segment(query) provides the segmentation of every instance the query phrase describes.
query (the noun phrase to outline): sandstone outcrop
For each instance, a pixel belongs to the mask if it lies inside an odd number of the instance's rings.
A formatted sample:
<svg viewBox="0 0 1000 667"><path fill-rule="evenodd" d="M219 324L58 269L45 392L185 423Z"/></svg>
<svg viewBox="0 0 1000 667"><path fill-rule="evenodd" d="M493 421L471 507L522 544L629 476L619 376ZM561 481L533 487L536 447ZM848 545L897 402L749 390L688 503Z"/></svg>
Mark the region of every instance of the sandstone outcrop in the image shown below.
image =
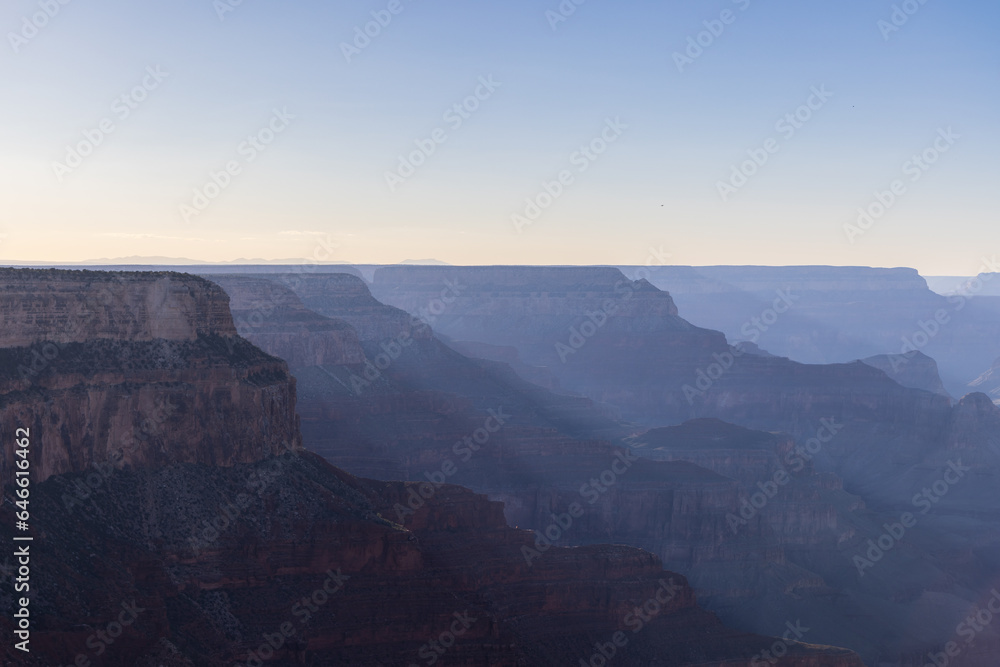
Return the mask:
<svg viewBox="0 0 1000 667"><path fill-rule="evenodd" d="M83 271L3 270L0 275L6 287L0 302L5 321L0 337L0 431L6 435L0 447L0 462L5 470L13 464L14 432L19 428L30 429L34 462L32 478L39 482L53 475L100 466L144 465L178 461L228 465L259 460L302 445L295 412L295 382L283 360L265 354L236 334L226 295L217 285L190 275L154 273L118 274Z"/></svg>
<svg viewBox="0 0 1000 667"><path fill-rule="evenodd" d="M218 287L194 276L161 272L138 272L126 274L99 271L37 270L0 268L0 288L4 296L0 303L0 320L4 324L0 341L5 348L26 347L40 342L67 343L105 339L136 341L168 340L175 341L192 341L207 335L236 336L226 294Z"/></svg>

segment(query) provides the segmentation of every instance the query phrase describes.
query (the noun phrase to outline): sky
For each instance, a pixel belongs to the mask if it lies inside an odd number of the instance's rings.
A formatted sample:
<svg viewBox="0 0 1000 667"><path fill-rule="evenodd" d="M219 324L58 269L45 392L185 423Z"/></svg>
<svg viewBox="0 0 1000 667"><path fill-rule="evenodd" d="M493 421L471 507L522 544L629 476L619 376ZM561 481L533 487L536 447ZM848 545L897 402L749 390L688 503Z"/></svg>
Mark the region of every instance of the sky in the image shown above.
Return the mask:
<svg viewBox="0 0 1000 667"><path fill-rule="evenodd" d="M7 0L0 9L0 259L7 261L73 261L131 256L183 257L211 261L261 258L382 263L431 258L454 264L817 264L915 267L926 275L971 275L1000 249L997 110L1000 99L1000 4L983 0L872 0L524 1L382 0L345 2L241 0Z"/></svg>

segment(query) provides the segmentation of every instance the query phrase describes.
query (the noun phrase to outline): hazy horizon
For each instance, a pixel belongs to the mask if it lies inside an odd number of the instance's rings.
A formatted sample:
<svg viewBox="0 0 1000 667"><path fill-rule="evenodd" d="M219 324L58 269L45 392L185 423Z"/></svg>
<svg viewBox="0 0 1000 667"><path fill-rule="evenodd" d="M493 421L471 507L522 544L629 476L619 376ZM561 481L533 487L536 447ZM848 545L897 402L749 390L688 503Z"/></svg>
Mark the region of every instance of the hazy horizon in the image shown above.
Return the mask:
<svg viewBox="0 0 1000 667"><path fill-rule="evenodd" d="M74 261L16 260L0 259L0 266L17 267L77 266L82 268L94 266L150 267L195 266L295 266L304 264L334 267L345 267L398 266L402 265L454 267L458 268L491 267L542 267L565 268L649 266L653 269L664 267L706 268L729 267L754 268L831 268L911 269L917 271L921 277L942 279L975 277L979 273L960 274L939 274L925 273L913 266L886 266L819 264L730 264L626 263L603 262L584 264L529 263L519 264L489 263L484 264L450 263L432 259L420 260L403 260L392 262L373 262L338 260L320 261L303 258L281 258L277 259L245 258L213 261L182 257L131 256L98 258ZM988 270L980 273L996 273Z"/></svg>
<svg viewBox="0 0 1000 667"><path fill-rule="evenodd" d="M1000 141L995 125L1000 49L988 32L1000 16L1000 6L978 1L919 4L914 14L894 17L893 2L814 5L717 0L706 5L667 7L649 2L570 4L571 14L557 2L471 6L458 2L392 4L384 0L338 8L309 1L292 6L200 1L133 7L105 1L61 4L49 19L34 0L13 0L0 13L8 44L0 61L0 73L15 104L0 110L4 217L0 225L0 256L50 262L139 255L190 256L211 261L293 257L390 263L405 257L434 257L452 264L644 264L650 247L663 248L675 264L916 266L922 273L971 275L1000 243L993 178ZM878 211L880 195L889 209L859 234L844 228L857 222L859 207ZM925 150L934 163L913 162ZM737 164L750 177L732 176Z"/></svg>

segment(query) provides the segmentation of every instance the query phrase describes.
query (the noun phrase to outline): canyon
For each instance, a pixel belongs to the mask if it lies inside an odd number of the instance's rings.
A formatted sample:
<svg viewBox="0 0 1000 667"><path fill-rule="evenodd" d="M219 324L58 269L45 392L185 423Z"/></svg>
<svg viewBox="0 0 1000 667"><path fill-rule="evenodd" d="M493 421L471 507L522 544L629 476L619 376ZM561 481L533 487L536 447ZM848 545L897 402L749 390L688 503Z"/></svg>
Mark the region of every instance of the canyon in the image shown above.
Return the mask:
<svg viewBox="0 0 1000 667"><path fill-rule="evenodd" d="M622 447L644 458L641 475L621 475L558 542L567 545L615 541L651 550L691 580L701 600L730 623L756 632L794 616L819 618L817 640L853 647L869 660L889 661L943 644L996 569L997 522L986 513L969 514L971 507L993 507L988 489L996 474L990 439L996 413L975 393L954 404L949 397L902 386L866 363L809 366L758 354L737 355L722 335L683 322L669 295L607 269L579 269L392 267L405 277L379 287L379 270L373 288L385 300L406 304L409 314L387 306L358 337L369 361L354 367L299 368L305 442L339 466L365 476L421 480L441 475L503 502L510 523L543 531L582 497L581 485L606 470ZM893 553L895 565L859 571L855 557L912 506L913 493L940 476L957 453L976 472L937 503ZM378 309L358 276L316 274L294 286L318 315L343 321L372 316ZM707 433L697 454L691 447L643 446L646 431L705 417ZM683 407L683 384L727 352L737 360L708 401ZM455 458L492 410L502 406L512 419L467 461ZM554 344L589 319L597 330L564 369ZM766 511L748 512L746 504L784 469L790 480L767 503ZM555 378L562 389L558 395L530 383L513 370L521 365ZM750 429L787 432L776 440L764 433L753 449L732 444L745 438L719 419ZM601 327L589 315L617 296L632 295ZM816 446L800 470L787 467L788 448ZM497 356L493 359L466 358L455 349ZM837 426L818 441L824 420ZM455 289L442 297L446 279Z"/></svg>
<svg viewBox="0 0 1000 667"><path fill-rule="evenodd" d="M305 284L301 301L273 282L234 278L227 293L206 279L177 274L19 270L4 272L2 367L0 421L6 440L0 465L8 499L14 458L9 435L18 427L31 433L31 653L0 647L5 665L191 665L493 665L604 664L722 666L767 659L783 667L862 667L860 658L849 650L820 646L796 618L774 630L786 640L730 629L700 607L685 577L665 568L658 554L632 546L593 543L571 547L544 543L531 531L508 525L509 507L450 482L443 467L431 481L374 481L335 467L320 456L349 459L373 473L406 464L376 436L392 434L419 467L436 459L393 427L429 418L477 434L500 426L508 439L507 474L518 477L519 448L553 457L552 462L585 466L633 460L629 450L602 438L583 443L563 431L625 436L625 427L586 398L552 395L494 362L470 360L444 346L410 316L377 303L353 279L333 278L341 289ZM688 462L651 462L635 478L646 485L675 484L689 493L734 499L733 481ZM408 369L403 349L417 351L413 370L441 367L437 375L399 390L400 378L386 374L378 354ZM13 637L14 589L6 580L0 588L3 633ZM6 501L0 509L0 533L7 544L15 534L15 505ZM519 402L478 410L500 396L475 393L484 382ZM335 322L302 303L318 308L345 308L349 317ZM288 363L254 346L250 339L290 358ZM348 391L352 374L363 383L361 393ZM542 511L540 506L515 509L527 517ZM352 451L345 440L367 434ZM479 474L492 478L485 456Z"/></svg>

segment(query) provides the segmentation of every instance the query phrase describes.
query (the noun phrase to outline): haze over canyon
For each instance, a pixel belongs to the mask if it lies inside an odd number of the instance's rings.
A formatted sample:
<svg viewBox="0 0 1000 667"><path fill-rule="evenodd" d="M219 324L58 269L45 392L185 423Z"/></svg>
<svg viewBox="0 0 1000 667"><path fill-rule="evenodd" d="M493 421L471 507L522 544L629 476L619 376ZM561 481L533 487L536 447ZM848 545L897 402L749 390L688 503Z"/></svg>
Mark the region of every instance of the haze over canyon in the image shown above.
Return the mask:
<svg viewBox="0 0 1000 667"><path fill-rule="evenodd" d="M820 268L466 267L404 265L380 267L198 267L198 272L13 269L0 270L3 373L0 456L6 492L0 523L6 541L18 536L15 430L31 431L31 652L3 646L9 665L211 665L658 665L921 666L945 655L951 665L993 665L1000 639L991 617L1000 602L1000 505L996 493L1000 421L994 388L1000 308L987 296L940 297L912 270ZM4 633L16 631L19 599L10 578L0 589ZM949 344L900 350L929 321Z"/></svg>

